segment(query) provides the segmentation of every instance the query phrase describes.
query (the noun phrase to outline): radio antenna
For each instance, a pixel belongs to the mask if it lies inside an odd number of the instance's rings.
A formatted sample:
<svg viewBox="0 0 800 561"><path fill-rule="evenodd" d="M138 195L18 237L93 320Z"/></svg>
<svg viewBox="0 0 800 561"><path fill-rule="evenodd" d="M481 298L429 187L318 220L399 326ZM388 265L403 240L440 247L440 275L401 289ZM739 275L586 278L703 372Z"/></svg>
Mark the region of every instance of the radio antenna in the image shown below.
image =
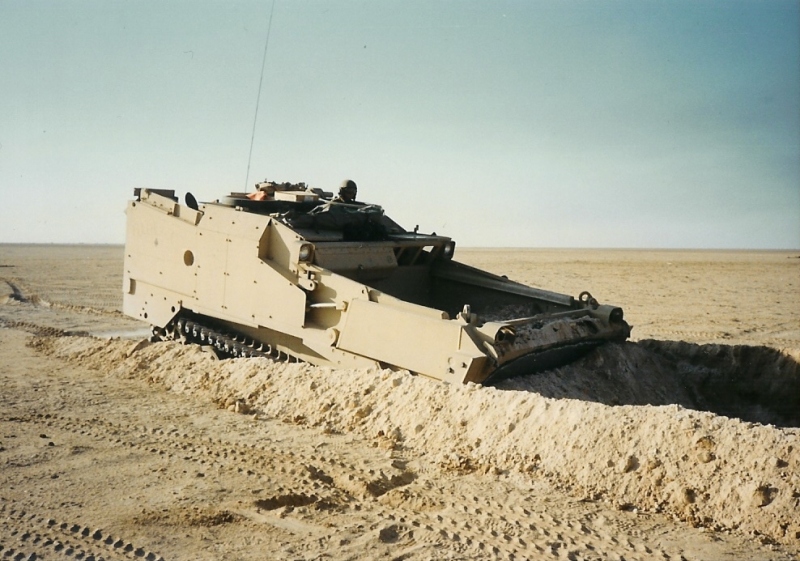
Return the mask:
<svg viewBox="0 0 800 561"><path fill-rule="evenodd" d="M275 4L275 0L273 0L269 18L264 50L262 62L262 66L256 102L255 109L248 160L244 190L246 192L248 191L249 175L250 168L258 113L261 95L264 74L272 22Z"/></svg>

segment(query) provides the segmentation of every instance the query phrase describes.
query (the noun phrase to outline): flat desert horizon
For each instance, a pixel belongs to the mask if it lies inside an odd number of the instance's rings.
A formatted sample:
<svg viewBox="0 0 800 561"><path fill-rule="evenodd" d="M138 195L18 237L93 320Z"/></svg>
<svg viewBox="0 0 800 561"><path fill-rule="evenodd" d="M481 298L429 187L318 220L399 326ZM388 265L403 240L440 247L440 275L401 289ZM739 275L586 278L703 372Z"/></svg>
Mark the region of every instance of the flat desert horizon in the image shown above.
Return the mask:
<svg viewBox="0 0 800 561"><path fill-rule="evenodd" d="M485 386L454 386L390 370L339 370L258 358L221 360L197 346L148 341L149 326L121 314L123 246L0 244L0 556L11 559L361 559L786 560L800 557L800 251L701 250L457 248L455 259L535 287L575 295L588 290L601 302L621 306L633 330L629 342L604 345L570 365Z"/></svg>

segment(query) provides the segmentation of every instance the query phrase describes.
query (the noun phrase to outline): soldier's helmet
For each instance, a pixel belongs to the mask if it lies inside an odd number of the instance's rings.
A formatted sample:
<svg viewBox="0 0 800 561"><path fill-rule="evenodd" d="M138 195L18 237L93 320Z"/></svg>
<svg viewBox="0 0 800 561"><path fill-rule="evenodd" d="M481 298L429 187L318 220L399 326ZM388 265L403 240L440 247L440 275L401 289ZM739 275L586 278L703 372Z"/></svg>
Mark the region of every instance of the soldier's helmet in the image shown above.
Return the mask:
<svg viewBox="0 0 800 561"><path fill-rule="evenodd" d="M352 180L348 179L346 179L342 181L339 191L341 193L345 191L348 191L353 190L357 191L357 187L356 183Z"/></svg>

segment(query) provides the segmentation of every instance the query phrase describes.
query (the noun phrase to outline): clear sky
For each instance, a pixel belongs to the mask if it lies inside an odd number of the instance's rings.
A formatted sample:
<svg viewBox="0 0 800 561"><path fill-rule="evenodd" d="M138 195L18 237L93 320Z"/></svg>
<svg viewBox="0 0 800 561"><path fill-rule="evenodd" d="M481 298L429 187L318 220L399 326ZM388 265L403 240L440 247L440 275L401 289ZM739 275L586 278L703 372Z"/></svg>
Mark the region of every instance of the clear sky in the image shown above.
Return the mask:
<svg viewBox="0 0 800 561"><path fill-rule="evenodd" d="M453 237L463 246L800 249L800 3L795 0L653 1L275 0L249 180L247 165L271 2L0 0L0 242L123 243L124 209L134 187L168 188L209 201L264 179L304 182L333 191L348 176L358 182L360 199L379 204L400 224Z"/></svg>

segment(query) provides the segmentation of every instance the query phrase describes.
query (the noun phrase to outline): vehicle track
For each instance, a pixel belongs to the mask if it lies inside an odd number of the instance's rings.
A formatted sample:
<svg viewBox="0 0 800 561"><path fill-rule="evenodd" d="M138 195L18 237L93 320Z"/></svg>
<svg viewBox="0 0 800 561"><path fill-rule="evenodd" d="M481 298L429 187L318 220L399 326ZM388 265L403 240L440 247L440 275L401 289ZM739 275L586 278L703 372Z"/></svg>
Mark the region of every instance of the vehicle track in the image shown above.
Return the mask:
<svg viewBox="0 0 800 561"><path fill-rule="evenodd" d="M85 337L91 335L86 331L70 331L52 327L43 326L35 323L24 321L13 320L5 318L0 318L0 327L12 329L17 329L22 330L39 337L59 337L74 336Z"/></svg>
<svg viewBox="0 0 800 561"><path fill-rule="evenodd" d="M627 532L627 542L618 543L589 519L565 521L546 513L515 504L503 504L486 496L450 494L458 487L459 477L450 478L448 485L431 487L427 476L416 481L410 472L395 468L389 457L381 468L363 468L341 460L334 449L328 453L312 453L285 449L267 437L259 444L245 444L152 425L115 423L98 417L83 418L49 413L37 413L27 417L7 417L0 422L32 423L56 440L63 431L102 442L112 447L133 449L162 458L165 466L176 467L176 461L189 462L216 479L236 481L232 477L243 477L268 492L241 507L238 513L251 521L259 511L269 512L284 509L283 517L305 517L310 510L326 509L330 516L341 519L337 526L354 531L359 526L375 526L382 540L405 540L405 545L440 546L445 542L450 550L497 559L526 559L532 556L579 559L607 559L622 546L629 552L625 559L673 559L667 552L648 545L647 541ZM70 551L74 558L116 559L146 556L147 552L122 538L111 537L82 523L49 521L45 514L28 515L32 507L5 502L1 512L6 518L3 536L40 535L35 549L23 549L34 543L27 538L4 546L26 554L34 553L43 559L45 550L52 554ZM418 507L423 500L428 508Z"/></svg>
<svg viewBox="0 0 800 561"><path fill-rule="evenodd" d="M142 559L146 561L164 561L164 558L121 537L114 536L103 530L91 527L75 521L59 521L29 507L5 498L0 498L0 524L2 528L0 542L0 556L18 561L40 559L73 559L85 561L119 560Z"/></svg>
<svg viewBox="0 0 800 561"><path fill-rule="evenodd" d="M167 460L181 460L223 473L236 473L269 487L277 496L314 497L316 501L343 506L356 499L376 498L395 488L408 484L416 477L413 473L398 469L388 458L381 467L363 468L344 462L334 454L309 454L286 448L264 436L260 443L248 445L155 426L116 423L97 417L83 418L47 413L35 413L29 418L17 416L0 420L15 422L32 422L48 428L69 432L108 442L113 446L130 448L159 456ZM291 488L280 484L288 477L297 483Z"/></svg>
<svg viewBox="0 0 800 561"><path fill-rule="evenodd" d="M638 535L633 524L628 524L626 536L620 540L613 536L618 533L619 520L609 524L595 516L581 516L577 518L567 518L541 511L535 511L520 504L508 505L476 496L454 495L457 499L445 503L442 509L426 512L407 511L402 514L387 512L380 513L398 525L399 529L410 531L421 529L427 531L427 535L421 537L421 541L439 542L443 539L450 542L451 547L462 546L463 550L500 559L560 558L588 560L615 558L621 548L626 550L624 558L628 560L681 559L681 554L648 543L646 536Z"/></svg>

